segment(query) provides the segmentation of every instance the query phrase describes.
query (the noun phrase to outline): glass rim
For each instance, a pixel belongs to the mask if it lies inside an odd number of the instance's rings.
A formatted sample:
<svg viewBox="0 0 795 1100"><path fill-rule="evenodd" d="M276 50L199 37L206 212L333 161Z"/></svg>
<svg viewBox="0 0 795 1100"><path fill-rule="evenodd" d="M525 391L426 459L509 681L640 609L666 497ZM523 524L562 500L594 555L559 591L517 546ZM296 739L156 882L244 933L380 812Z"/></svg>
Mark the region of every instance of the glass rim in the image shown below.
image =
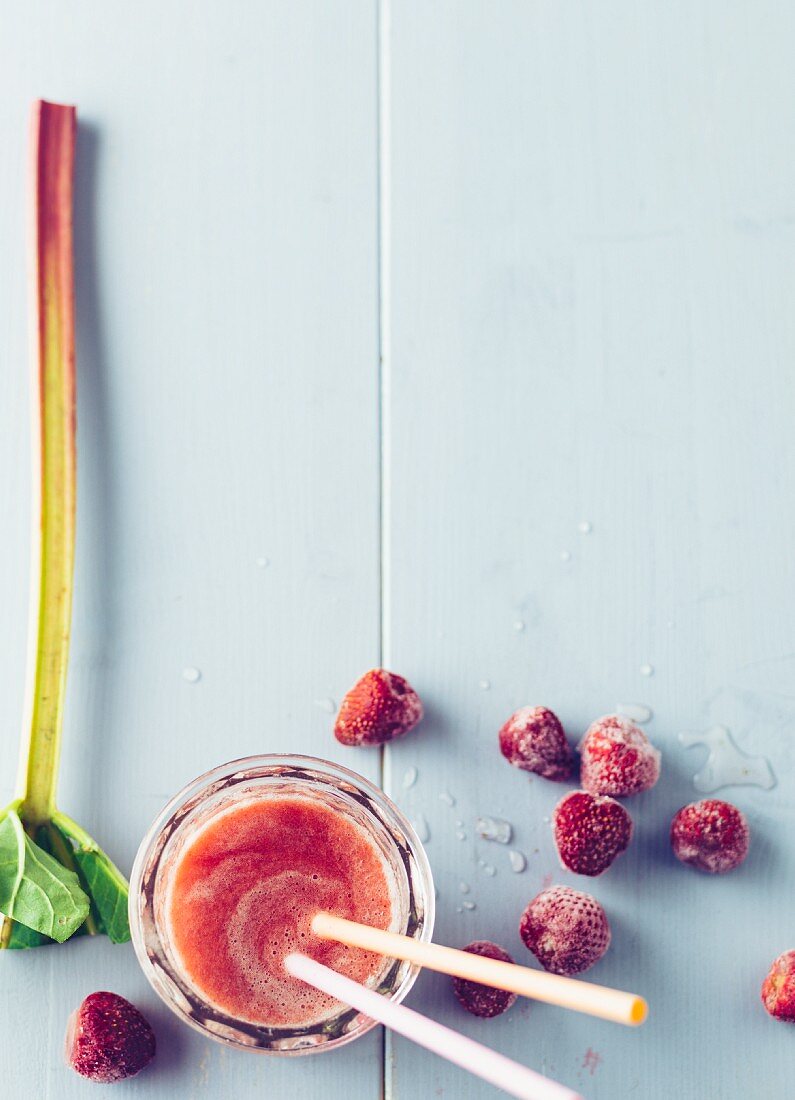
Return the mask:
<svg viewBox="0 0 795 1100"><path fill-rule="evenodd" d="M418 891L422 901L422 921L413 936L421 942L430 942L435 918L435 892L432 871L423 845L412 823L391 798L373 781L345 766L324 758L294 753L267 753L236 758L211 768L184 785L158 812L139 845L130 875L129 914L132 942L138 962L154 991L181 1020L203 1035L233 1047L276 1056L296 1056L336 1049L363 1036L374 1028L378 1022L356 1012L351 1019L362 1021L357 1026L322 1043L279 1048L241 1041L198 1020L165 989L160 969L148 949L142 901L148 887L148 873L153 861L157 863L162 852L156 851L162 835L183 808L219 781L262 768L293 768L316 773L318 777L349 784L378 808L378 814L366 806L367 812L374 817L386 816L383 826L397 827L416 872L405 866L409 894ZM412 988L420 971L418 965L403 963L406 969L398 984L385 995L389 1001L400 1003ZM257 1028L240 1020L241 1028Z"/></svg>

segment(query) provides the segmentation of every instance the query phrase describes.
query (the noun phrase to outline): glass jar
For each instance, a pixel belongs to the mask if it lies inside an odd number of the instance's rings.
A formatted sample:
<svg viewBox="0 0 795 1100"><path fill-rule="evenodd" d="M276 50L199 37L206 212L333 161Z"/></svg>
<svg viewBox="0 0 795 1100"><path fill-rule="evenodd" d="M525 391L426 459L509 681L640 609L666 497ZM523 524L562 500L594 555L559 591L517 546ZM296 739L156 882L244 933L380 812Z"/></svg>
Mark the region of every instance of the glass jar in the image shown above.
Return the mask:
<svg viewBox="0 0 795 1100"><path fill-rule="evenodd" d="M132 940L141 968L160 997L185 1022L206 1035L232 1046L271 1054L296 1055L334 1049L368 1032L375 1024L371 1019L344 1006L336 1015L305 1026L271 1027L233 1018L206 1000L186 976L171 942L165 914L170 875L183 848L212 817L239 802L270 795L311 797L347 816L366 834L381 856L390 886L392 906L391 929L427 942L431 938L434 920L434 888L428 859L416 833L401 811L381 790L361 776L337 764L313 757L273 754L245 758L222 765L191 782L165 806L142 841L131 873L129 907ZM387 957L371 985L395 1002L402 1001L415 981L419 968Z"/></svg>

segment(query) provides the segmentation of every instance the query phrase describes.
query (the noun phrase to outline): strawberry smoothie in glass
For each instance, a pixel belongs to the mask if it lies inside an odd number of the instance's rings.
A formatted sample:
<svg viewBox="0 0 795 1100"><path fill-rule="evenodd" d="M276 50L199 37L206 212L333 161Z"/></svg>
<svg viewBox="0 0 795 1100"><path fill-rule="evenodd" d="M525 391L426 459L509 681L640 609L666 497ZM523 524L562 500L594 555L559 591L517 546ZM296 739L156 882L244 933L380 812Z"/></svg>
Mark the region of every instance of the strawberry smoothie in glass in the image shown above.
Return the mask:
<svg viewBox="0 0 795 1100"><path fill-rule="evenodd" d="M313 936L310 925L313 914L322 910L428 941L432 933L434 894L430 870L422 846L405 817L380 790L348 769L312 757L262 756L231 762L194 781L165 807L142 843L131 876L130 917L133 941L141 966L157 992L178 1015L203 1032L233 1045L284 1055L331 1049L366 1033L373 1021L285 973L282 961L289 952L299 950L399 1002L416 979L417 968Z"/></svg>

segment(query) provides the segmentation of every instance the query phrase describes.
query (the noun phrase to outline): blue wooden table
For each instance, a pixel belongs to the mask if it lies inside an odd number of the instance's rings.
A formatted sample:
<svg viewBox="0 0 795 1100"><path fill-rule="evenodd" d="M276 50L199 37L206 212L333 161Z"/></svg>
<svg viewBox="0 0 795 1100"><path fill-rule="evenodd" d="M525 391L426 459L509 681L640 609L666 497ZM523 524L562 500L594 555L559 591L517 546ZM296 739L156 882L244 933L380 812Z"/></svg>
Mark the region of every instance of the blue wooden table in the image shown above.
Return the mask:
<svg viewBox="0 0 795 1100"><path fill-rule="evenodd" d="M795 270L795 8L781 0L688 3L366 0L136 3L26 1L0 14L0 340L0 420L2 801L11 796L24 678L29 496L24 203L27 105L38 95L78 104L79 520L76 604L61 800L128 869L140 838L162 802L191 777L229 757L287 749L336 758L378 780L430 832L427 847L439 887L438 939L454 944L491 937L528 962L516 930L521 909L549 878L594 890L609 912L615 942L592 978L645 993L652 1006L648 1025L634 1032L525 1002L491 1023L464 1016L443 977L423 976L409 1003L600 1100L754 1100L790 1094L795 1068L795 1031L765 1017L757 991L771 959L793 945L795 714L793 633ZM232 1053L187 1031L155 999L128 949L87 940L1 959L0 1077L8 1100L76 1100L107 1095L61 1065L66 1015L90 990L112 988L141 1004L159 1031L158 1065L111 1094L144 1098L302 1096L325 1100L483 1100L495 1091L412 1047L374 1034L334 1055L287 1062ZM562 789L508 768L496 750L496 729L519 704L551 705L574 737L621 701L651 707L650 733L665 755L660 786L630 803L638 832L629 853L602 879L586 883L557 869L547 819ZM691 779L704 754L678 745L677 733L724 723L746 751L769 757L779 785L726 791L750 816L754 847L741 871L712 881L673 863L665 840L672 811L696 796ZM360 673L379 662L409 677L428 705L422 729L383 753L341 749L332 738L330 710ZM513 874L505 850L476 838L473 819L482 812L510 819L528 869Z"/></svg>

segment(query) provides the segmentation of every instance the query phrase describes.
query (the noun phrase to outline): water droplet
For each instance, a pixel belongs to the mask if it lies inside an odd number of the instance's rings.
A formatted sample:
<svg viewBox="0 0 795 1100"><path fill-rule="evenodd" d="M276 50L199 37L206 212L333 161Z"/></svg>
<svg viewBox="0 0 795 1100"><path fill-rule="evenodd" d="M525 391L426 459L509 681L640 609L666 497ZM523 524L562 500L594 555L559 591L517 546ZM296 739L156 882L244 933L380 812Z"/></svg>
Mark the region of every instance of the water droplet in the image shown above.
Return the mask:
<svg viewBox="0 0 795 1100"><path fill-rule="evenodd" d="M560 557L561 561L565 563L570 561L572 556L570 550L565 549L560 552Z"/></svg>
<svg viewBox="0 0 795 1100"><path fill-rule="evenodd" d="M593 527L592 523L587 520L582 520L578 525L578 530L581 534L586 535L592 533Z"/></svg>
<svg viewBox="0 0 795 1100"><path fill-rule="evenodd" d="M640 666L639 672L642 676L647 677L651 677L654 673L654 667L649 663L645 663Z"/></svg>
<svg viewBox="0 0 795 1100"><path fill-rule="evenodd" d="M550 822L550 818L549 816L545 816L541 819L545 824L549 824Z"/></svg>
<svg viewBox="0 0 795 1100"><path fill-rule="evenodd" d="M491 688L491 682L486 679L481 679L479 682L479 686L482 690L486 691Z"/></svg>
<svg viewBox="0 0 795 1100"><path fill-rule="evenodd" d="M456 907L456 912L460 914L464 913L463 912L463 906L460 905Z"/></svg>
<svg viewBox="0 0 795 1100"><path fill-rule="evenodd" d="M455 834L457 841L464 841L467 839L467 835L464 830L458 829Z"/></svg>
<svg viewBox="0 0 795 1100"><path fill-rule="evenodd" d="M456 803L456 798L447 791L443 791L439 793L439 800L449 807L454 807Z"/></svg>
<svg viewBox="0 0 795 1100"><path fill-rule="evenodd" d="M679 742L686 748L704 745L709 751L705 763L693 778L695 788L701 793L711 793L727 786L756 786L770 790L777 782L769 761L764 756L747 756L735 743L728 729L723 726L717 725L702 733L681 732L678 737Z"/></svg>
<svg viewBox="0 0 795 1100"><path fill-rule="evenodd" d="M200 680L202 675L200 670L196 667L190 666L183 669L182 675L184 680L190 683L196 683Z"/></svg>
<svg viewBox="0 0 795 1100"><path fill-rule="evenodd" d="M643 724L651 720L653 714L651 708L643 704L631 703L619 703L616 707L616 712L621 715L639 724Z"/></svg>
<svg viewBox="0 0 795 1100"><path fill-rule="evenodd" d="M525 625L524 621L520 620L516 620L513 625L514 630L517 632L523 632L525 629Z"/></svg>
<svg viewBox="0 0 795 1100"><path fill-rule="evenodd" d="M459 885L459 889L461 894L467 894L471 892L471 888L469 884L465 881L461 881Z"/></svg>
<svg viewBox="0 0 795 1100"><path fill-rule="evenodd" d="M405 771L402 782L403 788L408 790L416 784L418 777L418 770L415 766L411 766Z"/></svg>
<svg viewBox="0 0 795 1100"><path fill-rule="evenodd" d="M315 706L321 710L329 714L334 714L336 711L336 705L333 699L329 698L315 699Z"/></svg>
<svg viewBox="0 0 795 1100"><path fill-rule="evenodd" d="M270 562L268 558L263 556L256 557L256 565L261 568L265 568L269 566Z"/></svg>
<svg viewBox="0 0 795 1100"><path fill-rule="evenodd" d="M478 836L482 839L508 845L512 837L512 825L507 821L488 816L481 816L476 819L476 829Z"/></svg>
<svg viewBox="0 0 795 1100"><path fill-rule="evenodd" d="M523 853L517 850L512 850L508 852L511 869L514 873L522 873L525 869L527 865L527 860Z"/></svg>
<svg viewBox="0 0 795 1100"><path fill-rule="evenodd" d="M465 900L467 901L462 902L462 908L468 911L472 911L476 909L476 903L470 900Z"/></svg>
<svg viewBox="0 0 795 1100"><path fill-rule="evenodd" d="M497 874L496 869L493 865L486 863L482 863L482 869L484 874L490 877L493 877Z"/></svg>
<svg viewBox="0 0 795 1100"><path fill-rule="evenodd" d="M420 814L411 822L420 840L423 843L427 842L430 838L430 827L425 817Z"/></svg>

